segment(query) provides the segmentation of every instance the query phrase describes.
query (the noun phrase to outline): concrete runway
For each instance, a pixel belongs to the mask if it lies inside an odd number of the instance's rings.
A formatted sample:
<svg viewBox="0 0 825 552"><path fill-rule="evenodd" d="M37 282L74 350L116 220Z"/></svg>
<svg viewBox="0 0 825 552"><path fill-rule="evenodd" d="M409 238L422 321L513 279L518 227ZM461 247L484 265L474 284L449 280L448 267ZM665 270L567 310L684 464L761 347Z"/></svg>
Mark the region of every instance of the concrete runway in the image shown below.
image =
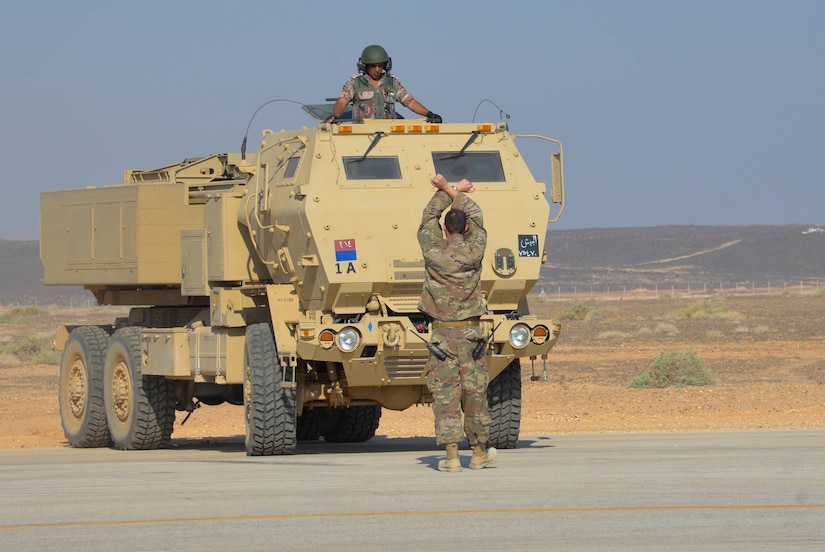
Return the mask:
<svg viewBox="0 0 825 552"><path fill-rule="evenodd" d="M185 442L167 450L130 452L101 449L49 449L0 451L0 544L3 550L176 550L628 550L755 551L760 550L825 550L825 431L756 431L748 432L607 434L523 436L517 449L502 451L494 467L476 471L467 469L470 451L462 449L464 472L454 474L437 472L436 463L442 455L431 438L395 439L377 438L365 444L302 444L293 457L246 457L241 441L218 444Z"/></svg>

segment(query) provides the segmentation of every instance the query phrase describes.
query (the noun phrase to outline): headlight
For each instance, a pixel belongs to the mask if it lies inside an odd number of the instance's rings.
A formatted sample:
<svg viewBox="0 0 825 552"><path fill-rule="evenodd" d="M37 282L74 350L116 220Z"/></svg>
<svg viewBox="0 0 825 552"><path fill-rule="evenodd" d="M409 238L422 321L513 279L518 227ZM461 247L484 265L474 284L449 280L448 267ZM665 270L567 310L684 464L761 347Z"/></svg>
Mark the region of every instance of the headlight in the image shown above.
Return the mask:
<svg viewBox="0 0 825 552"><path fill-rule="evenodd" d="M336 342L338 347L341 351L349 353L355 350L360 345L360 333L354 328L350 327L346 327L339 332L336 337Z"/></svg>
<svg viewBox="0 0 825 552"><path fill-rule="evenodd" d="M530 338L530 331L527 325L520 323L515 325L510 329L509 336L509 341L514 348L519 349L526 346Z"/></svg>

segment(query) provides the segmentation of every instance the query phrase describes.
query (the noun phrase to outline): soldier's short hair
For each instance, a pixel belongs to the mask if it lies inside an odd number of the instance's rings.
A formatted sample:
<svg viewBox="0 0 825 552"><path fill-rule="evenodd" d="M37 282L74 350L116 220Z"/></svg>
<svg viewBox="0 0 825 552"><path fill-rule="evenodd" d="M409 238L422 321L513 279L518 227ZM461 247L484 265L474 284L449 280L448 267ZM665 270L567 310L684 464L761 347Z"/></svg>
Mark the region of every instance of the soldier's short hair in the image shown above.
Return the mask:
<svg viewBox="0 0 825 552"><path fill-rule="evenodd" d="M460 209L452 208L445 216L444 225L445 223L446 230L452 234L463 234L467 225L467 220L466 213Z"/></svg>

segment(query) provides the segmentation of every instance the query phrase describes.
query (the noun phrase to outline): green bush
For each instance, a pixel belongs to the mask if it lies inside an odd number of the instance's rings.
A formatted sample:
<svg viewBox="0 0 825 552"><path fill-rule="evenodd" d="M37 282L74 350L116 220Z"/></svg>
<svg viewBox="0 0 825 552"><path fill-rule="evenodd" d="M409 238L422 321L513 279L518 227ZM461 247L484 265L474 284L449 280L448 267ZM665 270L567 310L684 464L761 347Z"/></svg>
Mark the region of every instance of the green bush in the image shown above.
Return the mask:
<svg viewBox="0 0 825 552"><path fill-rule="evenodd" d="M43 312L38 306L23 306L21 307L14 307L8 312L0 315L0 323L5 323L24 324L28 322L30 317L34 316L38 316Z"/></svg>
<svg viewBox="0 0 825 552"><path fill-rule="evenodd" d="M605 318L604 311L600 308L592 304L586 304L578 303L567 309L562 309L559 313L560 320L573 321L591 320L593 319L600 320Z"/></svg>
<svg viewBox="0 0 825 552"><path fill-rule="evenodd" d="M685 308L678 312L682 319L736 319L740 317L739 313L730 310L729 305L717 303L714 299L704 299L690 304Z"/></svg>
<svg viewBox="0 0 825 552"><path fill-rule="evenodd" d="M28 364L59 364L60 353L52 350L51 339L45 337L27 336L0 345L0 354L10 354L17 358L20 362Z"/></svg>
<svg viewBox="0 0 825 552"><path fill-rule="evenodd" d="M645 372L634 377L627 386L631 388L664 388L670 386L681 387L710 385L715 382L715 377L695 351L685 351L665 350L660 353Z"/></svg>

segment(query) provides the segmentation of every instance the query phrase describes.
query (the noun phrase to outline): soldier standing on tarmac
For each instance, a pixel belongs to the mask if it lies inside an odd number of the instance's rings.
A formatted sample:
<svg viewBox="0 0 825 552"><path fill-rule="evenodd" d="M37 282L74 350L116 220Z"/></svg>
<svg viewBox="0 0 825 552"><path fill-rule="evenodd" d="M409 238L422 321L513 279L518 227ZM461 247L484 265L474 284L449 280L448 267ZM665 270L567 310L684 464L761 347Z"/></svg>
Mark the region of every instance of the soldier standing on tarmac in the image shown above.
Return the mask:
<svg viewBox="0 0 825 552"><path fill-rule="evenodd" d="M469 467L477 470L497 460L496 448L486 449L490 423L487 390L489 376L485 359L473 360L473 349L481 337L479 317L487 311L481 295L480 276L487 238L480 207L465 194L475 191L473 184L465 179L453 186L440 173L431 179L431 183L437 190L424 210L418 236L425 263L424 286L418 308L433 319L433 333L431 341L447 354L444 361L430 355L428 370L428 386L433 396L436 442L446 447L447 458L438 462L439 471L458 472L462 470L458 452L458 443L465 434L474 452ZM444 220L444 235L439 224L442 213L452 205Z"/></svg>
<svg viewBox="0 0 825 552"><path fill-rule="evenodd" d="M333 107L333 115L327 119L328 123L340 118L350 101L353 105L352 119L358 121L368 118L387 119L396 119L395 107L397 101L417 114L427 117L428 122L442 123L441 117L426 108L409 93L398 79L390 73L392 61L384 48L378 45L370 45L364 49L357 65L359 72L353 75L344 85L340 96Z"/></svg>

